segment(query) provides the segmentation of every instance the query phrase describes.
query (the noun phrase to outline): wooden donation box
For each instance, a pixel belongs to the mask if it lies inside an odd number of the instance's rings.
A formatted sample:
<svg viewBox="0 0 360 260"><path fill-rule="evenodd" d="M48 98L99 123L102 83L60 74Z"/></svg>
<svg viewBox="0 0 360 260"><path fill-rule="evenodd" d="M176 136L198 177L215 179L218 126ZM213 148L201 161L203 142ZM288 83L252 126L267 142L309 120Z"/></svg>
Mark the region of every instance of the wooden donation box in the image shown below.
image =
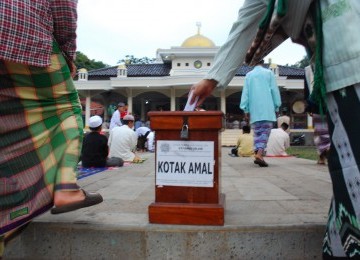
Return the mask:
<svg viewBox="0 0 360 260"><path fill-rule="evenodd" d="M149 205L149 222L161 224L216 225L224 225L225 195L220 192L221 149L221 137L220 132L223 126L223 113L219 111L201 111L197 112L179 111L162 111L160 112L149 112L151 128L155 131L156 146L155 161L155 202Z"/></svg>

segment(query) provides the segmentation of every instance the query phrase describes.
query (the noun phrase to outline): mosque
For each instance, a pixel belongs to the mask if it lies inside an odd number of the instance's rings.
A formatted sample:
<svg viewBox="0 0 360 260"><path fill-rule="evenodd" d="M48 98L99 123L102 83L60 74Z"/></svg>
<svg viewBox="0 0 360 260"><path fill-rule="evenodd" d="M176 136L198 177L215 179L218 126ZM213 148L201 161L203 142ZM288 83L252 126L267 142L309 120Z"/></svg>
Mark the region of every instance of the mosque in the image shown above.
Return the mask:
<svg viewBox="0 0 360 260"><path fill-rule="evenodd" d="M167 49L157 49L155 62L151 64L125 64L89 71L81 68L74 83L84 104L85 127L87 126L89 117L94 114L100 114L105 117L105 121L110 120L109 115L111 106L121 101L127 103L129 112L139 116L143 122L147 120L147 112L157 110L177 111L183 109L186 103L189 90L192 85L202 79L210 69L215 55L219 48L213 41L200 33L200 23L196 34L184 40L180 46ZM265 65L275 73L282 100L281 110L285 110L291 118L291 129L305 129L312 128L312 120L305 114L304 89L304 69L273 64L270 60ZM225 89L216 89L210 97L204 103L204 110L221 110L226 118L226 129L235 128L243 113L239 108L240 99L246 73L253 68L244 65L239 67L234 78ZM102 104L103 108L94 108L92 103Z"/></svg>

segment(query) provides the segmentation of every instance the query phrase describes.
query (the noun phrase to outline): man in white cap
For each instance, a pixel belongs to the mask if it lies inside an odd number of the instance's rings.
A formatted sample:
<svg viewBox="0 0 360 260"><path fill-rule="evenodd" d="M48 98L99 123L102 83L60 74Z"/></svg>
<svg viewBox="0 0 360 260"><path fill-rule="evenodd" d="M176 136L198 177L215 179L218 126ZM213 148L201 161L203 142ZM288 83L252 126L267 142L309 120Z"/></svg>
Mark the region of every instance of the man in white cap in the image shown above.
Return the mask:
<svg viewBox="0 0 360 260"><path fill-rule="evenodd" d="M119 127L114 127L110 132L108 143L110 151L109 154L110 157L119 157L125 161L132 162L137 162L141 160L135 153L136 149L137 141L137 136L133 129L134 125L134 116L130 115L126 115L123 119L123 125Z"/></svg>
<svg viewBox="0 0 360 260"><path fill-rule="evenodd" d="M123 166L123 161L119 158L108 158L108 154L109 150L108 145L108 138L100 133L102 129L102 125L103 121L101 117L97 115L90 117L89 122L89 127L91 131L84 137L81 155L82 166L86 168L94 167L99 168L110 166Z"/></svg>
<svg viewBox="0 0 360 260"><path fill-rule="evenodd" d="M127 113L127 106L125 103L121 102L117 104L117 109L113 114L111 118L110 125L109 130L110 128L110 130L116 126L120 126L124 123L122 123L122 119Z"/></svg>

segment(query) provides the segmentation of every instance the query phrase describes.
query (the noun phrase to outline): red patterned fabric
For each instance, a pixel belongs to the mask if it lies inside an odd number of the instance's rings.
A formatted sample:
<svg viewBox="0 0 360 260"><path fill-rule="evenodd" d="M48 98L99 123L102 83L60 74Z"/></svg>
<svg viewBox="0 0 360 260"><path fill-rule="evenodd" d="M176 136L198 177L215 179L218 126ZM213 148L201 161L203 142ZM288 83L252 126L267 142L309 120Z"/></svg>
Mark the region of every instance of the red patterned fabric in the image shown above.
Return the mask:
<svg viewBox="0 0 360 260"><path fill-rule="evenodd" d="M0 0L0 60L5 60L34 66L45 67L50 65L50 58L52 50L52 44L55 39L67 60L73 60L75 56L76 46L76 41L77 0Z"/></svg>

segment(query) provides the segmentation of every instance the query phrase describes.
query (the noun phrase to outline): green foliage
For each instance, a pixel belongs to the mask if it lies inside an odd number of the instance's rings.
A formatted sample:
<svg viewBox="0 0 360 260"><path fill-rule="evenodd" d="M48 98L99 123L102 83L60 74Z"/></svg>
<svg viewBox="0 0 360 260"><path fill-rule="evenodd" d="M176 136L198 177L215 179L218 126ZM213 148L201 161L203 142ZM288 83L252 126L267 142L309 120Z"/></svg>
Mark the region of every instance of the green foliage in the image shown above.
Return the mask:
<svg viewBox="0 0 360 260"><path fill-rule="evenodd" d="M316 160L318 159L318 155L315 147L313 146L292 146L287 149L287 153L294 156L305 159Z"/></svg>
<svg viewBox="0 0 360 260"><path fill-rule="evenodd" d="M103 67L108 67L110 66L100 61L95 61L94 59L90 60L86 55L79 51L76 52L76 57L75 64L78 69L86 68L88 71L96 69L105 68Z"/></svg>
<svg viewBox="0 0 360 260"><path fill-rule="evenodd" d="M304 56L303 59L297 62L293 65L291 65L291 67L304 68L309 65L310 65L310 61L308 57L306 56Z"/></svg>
<svg viewBox="0 0 360 260"><path fill-rule="evenodd" d="M154 63L156 59L154 58L150 58L146 57L138 58L134 57L134 55L126 55L125 58L122 59L117 62L120 63L124 63L128 65L129 64L149 64Z"/></svg>

